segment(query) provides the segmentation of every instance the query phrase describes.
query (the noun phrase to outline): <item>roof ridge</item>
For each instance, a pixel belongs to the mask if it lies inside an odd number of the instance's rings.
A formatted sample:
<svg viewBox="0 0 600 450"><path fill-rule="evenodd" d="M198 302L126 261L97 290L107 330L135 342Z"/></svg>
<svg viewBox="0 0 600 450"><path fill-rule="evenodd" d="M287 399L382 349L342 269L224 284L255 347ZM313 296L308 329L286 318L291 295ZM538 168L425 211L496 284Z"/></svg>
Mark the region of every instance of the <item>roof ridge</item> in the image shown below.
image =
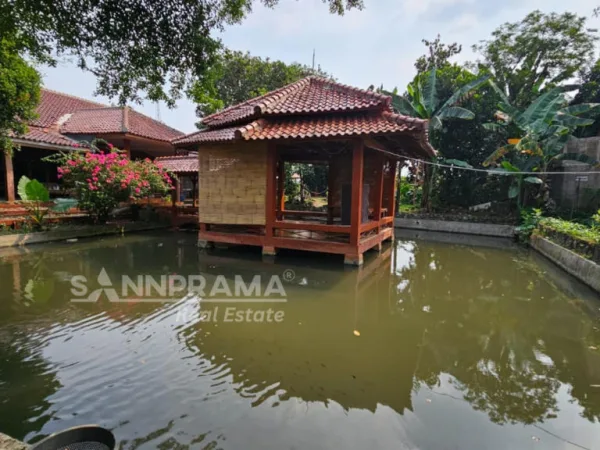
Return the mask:
<svg viewBox="0 0 600 450"><path fill-rule="evenodd" d="M363 95L369 97L374 97L384 101L390 105L392 99L390 96L373 91L356 87L338 82L328 78L316 76L310 76L311 81L315 81L324 84L334 85L347 91Z"/></svg>
<svg viewBox="0 0 600 450"><path fill-rule="evenodd" d="M428 131L428 125L429 121L425 119L417 118L400 114L387 111L383 111L382 115L385 119L391 122L399 124L412 124L419 125L423 129Z"/></svg>
<svg viewBox="0 0 600 450"><path fill-rule="evenodd" d="M155 119L143 113L138 111L130 106L128 106L128 107L132 113L140 115L146 117L163 126L175 132L181 133L182 136L186 134L180 130L176 129L157 119Z"/></svg>
<svg viewBox="0 0 600 450"><path fill-rule="evenodd" d="M83 101L98 104L96 105L107 107L105 104L98 102L94 100L90 100L85 98L62 92L51 89L42 86L41 90L67 97Z"/></svg>
<svg viewBox="0 0 600 450"><path fill-rule="evenodd" d="M218 121L219 117L225 113L230 111L234 109L241 108L249 106L251 102L255 102L258 100L269 98L280 93L282 91L294 89L300 85L302 85L309 81L311 77L305 77L292 83L286 85L257 97L252 98L240 103L232 105L222 110L205 117L202 119L202 123L204 123L210 127L210 122Z"/></svg>

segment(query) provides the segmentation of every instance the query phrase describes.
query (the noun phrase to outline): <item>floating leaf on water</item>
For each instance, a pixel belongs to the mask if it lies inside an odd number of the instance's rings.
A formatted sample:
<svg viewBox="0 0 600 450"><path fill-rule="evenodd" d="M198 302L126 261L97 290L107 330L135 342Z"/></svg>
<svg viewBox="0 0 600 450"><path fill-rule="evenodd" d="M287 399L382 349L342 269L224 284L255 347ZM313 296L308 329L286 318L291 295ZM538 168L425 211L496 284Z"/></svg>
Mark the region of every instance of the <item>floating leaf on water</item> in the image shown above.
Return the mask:
<svg viewBox="0 0 600 450"><path fill-rule="evenodd" d="M360 332L358 330L354 330L353 333L355 336L360 336Z"/></svg>

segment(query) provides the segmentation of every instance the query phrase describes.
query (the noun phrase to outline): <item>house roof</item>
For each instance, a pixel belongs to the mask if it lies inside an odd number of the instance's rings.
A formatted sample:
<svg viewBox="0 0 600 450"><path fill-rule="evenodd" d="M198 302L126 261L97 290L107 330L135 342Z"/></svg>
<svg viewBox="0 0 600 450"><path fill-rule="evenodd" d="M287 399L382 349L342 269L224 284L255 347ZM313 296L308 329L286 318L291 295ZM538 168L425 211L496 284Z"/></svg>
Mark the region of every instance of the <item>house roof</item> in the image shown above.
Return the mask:
<svg viewBox="0 0 600 450"><path fill-rule="evenodd" d="M172 143L177 146L186 146L203 143L223 143L241 140L249 141L254 140L300 139L338 137L342 138L365 135L384 135L402 138L404 142L396 141L398 150L409 152L419 156L435 156L435 151L428 142L428 121L393 113L391 106L391 97L385 95L340 84L323 78L308 77L284 87L203 118L202 123L206 128L200 131L174 139Z"/></svg>
<svg viewBox="0 0 600 450"><path fill-rule="evenodd" d="M371 91L364 90L337 83L327 79L311 76L268 93L264 95L230 107L204 118L202 122L205 126L212 127L222 126L241 122L253 118L271 115L319 113L332 112L348 112L365 110L383 106L388 108L391 103L390 97Z"/></svg>
<svg viewBox="0 0 600 450"><path fill-rule="evenodd" d="M29 126L29 130L25 135L12 138L18 143L25 143L21 141L26 141L41 144L55 146L77 148L87 147L86 145L62 135L55 131L50 129L33 126Z"/></svg>
<svg viewBox="0 0 600 450"><path fill-rule="evenodd" d="M70 134L100 134L125 133L156 140L169 142L173 139L184 135L183 133L151 118L137 112L129 107L105 107L103 108L85 109L73 112L60 126L61 133Z"/></svg>
<svg viewBox="0 0 600 450"><path fill-rule="evenodd" d="M194 152L190 152L188 155L180 155L161 157L155 158L155 163L165 169L175 173L197 173L199 169L198 153Z"/></svg>
<svg viewBox="0 0 600 450"><path fill-rule="evenodd" d="M24 145L27 141L58 146L77 147L82 146L75 140L70 138L65 134L74 135L80 134L91 135L98 135L114 133L128 134L158 141L169 142L173 139L182 136L183 133L138 112L128 107L111 107L103 104L47 89L42 89L37 112L39 117L29 124L30 130L27 134L14 138Z"/></svg>

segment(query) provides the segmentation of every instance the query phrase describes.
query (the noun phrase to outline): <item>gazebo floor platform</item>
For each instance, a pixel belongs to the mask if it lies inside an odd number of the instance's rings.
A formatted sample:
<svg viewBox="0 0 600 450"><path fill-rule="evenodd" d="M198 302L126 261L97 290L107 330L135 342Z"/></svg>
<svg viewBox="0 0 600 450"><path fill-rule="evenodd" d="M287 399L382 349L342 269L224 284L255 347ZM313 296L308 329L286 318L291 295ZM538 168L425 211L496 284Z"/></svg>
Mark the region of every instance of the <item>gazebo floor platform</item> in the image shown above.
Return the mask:
<svg viewBox="0 0 600 450"><path fill-rule="evenodd" d="M346 264L361 265L363 260L362 253L374 248L380 250L382 242L393 238L393 226L378 227L378 222L374 221L363 224L365 232L361 234L357 244L351 245L349 233L338 231L344 226L328 225L323 224L323 229L331 228L339 232L332 232L317 230L307 230L288 228L274 230L273 236L266 236L263 227L219 226L209 229L203 223L199 232L199 247L206 247L214 243L221 243L238 245L261 246L264 255L276 255L278 249L287 249L344 255ZM289 221L276 222L275 227L285 224L287 228ZM298 227L303 226L299 222L294 222Z"/></svg>

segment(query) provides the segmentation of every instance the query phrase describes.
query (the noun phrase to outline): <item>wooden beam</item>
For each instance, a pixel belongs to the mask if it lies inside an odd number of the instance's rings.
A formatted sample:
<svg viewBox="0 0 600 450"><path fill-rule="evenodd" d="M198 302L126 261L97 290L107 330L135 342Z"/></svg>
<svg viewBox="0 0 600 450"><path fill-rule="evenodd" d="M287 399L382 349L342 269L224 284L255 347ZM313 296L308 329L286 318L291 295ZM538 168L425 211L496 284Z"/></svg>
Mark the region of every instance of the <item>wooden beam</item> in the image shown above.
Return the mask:
<svg viewBox="0 0 600 450"><path fill-rule="evenodd" d="M384 230L380 233L376 235L371 236L362 240L358 248L358 253L361 254L384 241L385 240L390 238L393 233L393 228L389 228Z"/></svg>
<svg viewBox="0 0 600 450"><path fill-rule="evenodd" d="M10 203L15 201L15 194L14 171L13 166L12 155L7 153L8 152L4 152L5 184L7 199Z"/></svg>
<svg viewBox="0 0 600 450"><path fill-rule="evenodd" d="M207 231L203 231L202 228L199 232L199 240L202 240L210 242L216 242L242 245L263 246L265 243L265 237L261 235L240 233L230 233Z"/></svg>
<svg viewBox="0 0 600 450"><path fill-rule="evenodd" d="M364 152L364 146L363 141L360 139L355 141L353 150L352 167L352 180L351 211L351 228L350 243L354 248L358 247L360 235L360 228L362 221L362 206L363 184Z"/></svg>
<svg viewBox="0 0 600 450"><path fill-rule="evenodd" d="M338 254L345 254L351 251L352 247L348 244L344 243L319 240L291 238L274 237L272 241L275 247L282 248L316 252Z"/></svg>
<svg viewBox="0 0 600 450"><path fill-rule="evenodd" d="M279 229L289 229L298 230L315 231L337 233L350 234L351 227L346 225L334 225L319 223L312 223L296 221L278 221L274 223L274 228Z"/></svg>
<svg viewBox="0 0 600 450"><path fill-rule="evenodd" d="M266 246L272 246L271 242L270 242L274 234L273 228L276 218L276 175L277 151L274 143L269 143L267 151L266 178L266 194L265 217L266 231L265 236Z"/></svg>
<svg viewBox="0 0 600 450"><path fill-rule="evenodd" d="M306 211L296 210L283 210L283 214L285 215L296 216L306 216L323 217L327 216L328 212L318 211L310 211L304 210Z"/></svg>
<svg viewBox="0 0 600 450"><path fill-rule="evenodd" d="M384 144L376 140L375 138L367 136L363 138L364 144L365 146L378 151L386 153L393 153L391 149L389 148Z"/></svg>

